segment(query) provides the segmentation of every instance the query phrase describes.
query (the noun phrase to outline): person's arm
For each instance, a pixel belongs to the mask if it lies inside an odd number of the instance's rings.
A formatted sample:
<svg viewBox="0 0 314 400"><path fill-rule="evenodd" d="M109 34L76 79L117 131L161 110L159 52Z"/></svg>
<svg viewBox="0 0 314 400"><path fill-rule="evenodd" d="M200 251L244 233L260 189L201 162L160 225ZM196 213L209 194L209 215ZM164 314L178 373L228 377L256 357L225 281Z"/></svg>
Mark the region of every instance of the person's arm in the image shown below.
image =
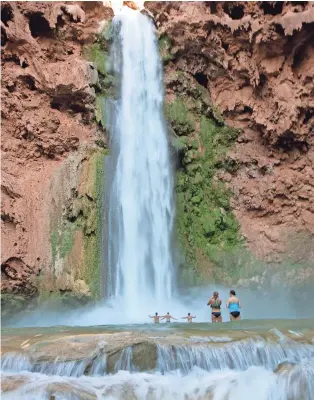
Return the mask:
<svg viewBox="0 0 314 400"><path fill-rule="evenodd" d="M207 306L211 305L212 298L210 298L207 304Z"/></svg>
<svg viewBox="0 0 314 400"><path fill-rule="evenodd" d="M180 317L183 319L187 319L187 317Z"/></svg>
<svg viewBox="0 0 314 400"><path fill-rule="evenodd" d="M226 308L229 308L229 299L228 299L226 304Z"/></svg>
<svg viewBox="0 0 314 400"><path fill-rule="evenodd" d="M196 318L196 316L191 317L194 318Z"/></svg>
<svg viewBox="0 0 314 400"><path fill-rule="evenodd" d="M240 303L240 300L238 303L240 310L242 307Z"/></svg>
<svg viewBox="0 0 314 400"><path fill-rule="evenodd" d="M160 319L162 320L166 318L165 316L161 316Z"/></svg>
<svg viewBox="0 0 314 400"><path fill-rule="evenodd" d="M177 319L171 316L170 318L174 320L178 320Z"/></svg>

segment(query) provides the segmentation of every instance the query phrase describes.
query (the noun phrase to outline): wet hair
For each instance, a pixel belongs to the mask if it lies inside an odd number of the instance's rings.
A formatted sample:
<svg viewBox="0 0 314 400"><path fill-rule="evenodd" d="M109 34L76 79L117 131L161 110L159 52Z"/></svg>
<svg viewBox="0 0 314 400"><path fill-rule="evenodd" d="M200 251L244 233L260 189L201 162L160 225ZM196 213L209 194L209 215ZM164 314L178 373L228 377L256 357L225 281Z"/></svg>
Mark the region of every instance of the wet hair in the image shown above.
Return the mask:
<svg viewBox="0 0 314 400"><path fill-rule="evenodd" d="M230 290L230 294L235 296L236 294L235 290Z"/></svg>
<svg viewBox="0 0 314 400"><path fill-rule="evenodd" d="M169 314L169 312L166 313Z"/></svg>
<svg viewBox="0 0 314 400"><path fill-rule="evenodd" d="M190 316L190 313L188 313L188 316Z"/></svg>
<svg viewBox="0 0 314 400"><path fill-rule="evenodd" d="M158 312L156 312L155 314L157 317L158 313Z"/></svg>
<svg viewBox="0 0 314 400"><path fill-rule="evenodd" d="M216 290L214 293L213 291L213 296L216 296L214 295L218 296L219 294Z"/></svg>

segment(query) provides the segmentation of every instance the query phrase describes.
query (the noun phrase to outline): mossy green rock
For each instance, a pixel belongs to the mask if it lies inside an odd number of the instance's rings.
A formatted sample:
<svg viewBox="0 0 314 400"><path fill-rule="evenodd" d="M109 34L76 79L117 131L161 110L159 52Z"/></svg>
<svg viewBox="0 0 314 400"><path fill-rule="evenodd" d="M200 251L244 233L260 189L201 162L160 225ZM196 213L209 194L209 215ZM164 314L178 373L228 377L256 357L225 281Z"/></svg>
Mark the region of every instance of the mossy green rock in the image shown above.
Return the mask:
<svg viewBox="0 0 314 400"><path fill-rule="evenodd" d="M56 188L64 188L64 185L69 185L69 171L79 171L72 178L75 182L76 189L70 187L67 191L63 190L58 196L59 202L55 207L51 217L51 235L52 265L50 269L55 275L50 278L50 285L45 284L46 279L39 285L41 298L45 298L45 293L51 291L67 293L74 298L100 298L102 284L101 279L102 258L101 254L104 222L102 217L103 213L104 171L106 150L90 148L86 150L80 164L69 164L63 173L59 172L60 176L56 184Z"/></svg>
<svg viewBox="0 0 314 400"><path fill-rule="evenodd" d="M185 255L185 261L180 268L182 280L193 277L193 283L199 283L210 278L217 281L223 281L225 275L232 275L232 269L226 269L225 264L221 262L222 257L216 255L227 254L242 246L242 241L237 221L230 207L230 192L223 183L215 180L215 176L219 169L224 167L224 161L229 148L233 145L239 132L223 124L222 120L214 115L207 91L195 84L189 84L185 82L186 74L179 74L178 85L179 94L177 98L165 105L166 115L175 136L176 149L180 152L181 163L176 173L177 210L176 225L180 243ZM208 115L202 113L210 107L211 111ZM214 269L210 274L208 268Z"/></svg>
<svg viewBox="0 0 314 400"><path fill-rule="evenodd" d="M96 68L100 74L105 75L106 73L106 54L99 43L95 43L93 44L85 47L83 53L84 58L89 61L94 63L94 64Z"/></svg>
<svg viewBox="0 0 314 400"><path fill-rule="evenodd" d="M159 43L158 41L159 47L159 51L162 59L165 64L174 58L174 55L171 54L171 50L172 44L171 39L165 34L163 34L159 39Z"/></svg>
<svg viewBox="0 0 314 400"><path fill-rule="evenodd" d="M183 136L189 135L194 129L194 121L183 101L178 99L173 102L166 104L165 109L166 116L168 120L171 124L172 128L176 134L176 135Z"/></svg>

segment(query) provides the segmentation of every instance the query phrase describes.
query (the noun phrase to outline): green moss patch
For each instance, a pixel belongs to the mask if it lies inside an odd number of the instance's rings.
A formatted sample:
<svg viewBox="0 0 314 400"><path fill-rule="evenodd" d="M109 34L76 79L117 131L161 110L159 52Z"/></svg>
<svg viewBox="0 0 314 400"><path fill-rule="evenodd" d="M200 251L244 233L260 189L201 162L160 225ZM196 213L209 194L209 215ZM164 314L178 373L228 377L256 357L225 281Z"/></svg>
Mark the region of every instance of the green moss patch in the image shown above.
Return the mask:
<svg viewBox="0 0 314 400"><path fill-rule="evenodd" d="M101 246L105 244L102 243L102 229L105 222L102 220L103 212L103 202L104 180L104 170L106 151L101 152L97 152L93 158L94 184L94 190L93 194L95 200L93 204L92 212L89 213L89 217L86 221L84 227L85 231L84 242L84 277L89 286L94 298L100 298L101 289L100 286L101 280L100 280L102 264L102 257Z"/></svg>
<svg viewBox="0 0 314 400"><path fill-rule="evenodd" d="M83 53L83 57L87 60L94 63L95 67L97 68L98 72L105 76L106 74L106 54L102 49L100 43L95 43L93 44L85 47Z"/></svg>
<svg viewBox="0 0 314 400"><path fill-rule="evenodd" d="M104 129L106 128L106 121L105 117L106 107L106 97L103 95L98 95L96 98L95 113L95 117L98 124L99 122Z"/></svg>
<svg viewBox="0 0 314 400"><path fill-rule="evenodd" d="M63 224L53 230L51 234L51 241L53 261L55 262L58 258L65 258L69 254L72 249L74 242L74 233L78 226L74 225L73 226L70 222L66 221Z"/></svg>
<svg viewBox="0 0 314 400"><path fill-rule="evenodd" d="M183 101L181 99L177 99L171 103L165 104L165 112L167 120L171 123L172 128L177 136L181 136L188 135L193 132L195 127L195 123L193 117L189 112Z"/></svg>
<svg viewBox="0 0 314 400"><path fill-rule="evenodd" d="M223 281L226 275L232 274L232 268L226 268L222 255L234 253L241 246L242 242L239 231L239 225L232 211L230 204L231 193L222 182L216 178L217 171L222 168L228 150L235 141L238 135L237 131L209 117L202 115L202 104L192 104L202 99L197 92L197 99L187 95L188 102L184 96L177 97L172 103L166 105L166 115L175 137L172 141L177 150L180 163L176 173L177 215L176 221L180 244L185 254L185 262L181 264L181 278L185 281L192 279L193 283L205 281Z"/></svg>
<svg viewBox="0 0 314 400"><path fill-rule="evenodd" d="M166 63L173 59L174 59L174 57L171 53L171 49L172 45L171 39L165 34L163 34L159 39L158 43L159 47L159 51L162 59L164 63Z"/></svg>
<svg viewBox="0 0 314 400"><path fill-rule="evenodd" d="M73 191L71 198L66 200L66 203L62 205L63 213L58 219L52 221L51 238L51 244L53 268L55 272L54 280L64 274L70 274L74 282L78 280L83 280L88 286L93 298L99 298L101 290L100 285L101 268L102 260L101 254L103 221L102 220L104 181L104 169L106 150L100 149L99 150L91 149L83 163L78 191ZM80 293L74 292L73 296L79 297ZM45 292L40 294L45 297Z"/></svg>
<svg viewBox="0 0 314 400"><path fill-rule="evenodd" d="M95 112L95 118L97 122L104 131L106 128L105 113L106 99L116 97L117 87L118 82L113 74L109 70L107 67L109 60L109 51L112 39L112 31L113 29L110 20L97 38L96 42L90 45L85 46L83 50L83 57L94 64L98 72L98 80L95 86L96 97Z"/></svg>

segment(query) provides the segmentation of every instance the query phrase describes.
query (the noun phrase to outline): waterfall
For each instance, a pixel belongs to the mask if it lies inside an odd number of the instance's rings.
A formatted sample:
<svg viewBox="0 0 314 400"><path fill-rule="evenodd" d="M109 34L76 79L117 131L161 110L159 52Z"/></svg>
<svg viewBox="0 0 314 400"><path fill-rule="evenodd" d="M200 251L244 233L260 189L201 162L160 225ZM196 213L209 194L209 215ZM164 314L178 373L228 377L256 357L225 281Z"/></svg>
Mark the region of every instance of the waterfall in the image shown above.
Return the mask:
<svg viewBox="0 0 314 400"><path fill-rule="evenodd" d="M171 246L171 240L174 216L173 191L173 178L170 163L167 135L163 112L162 68L153 25L149 18L136 11L124 7L122 12L114 18L115 37L113 47L113 66L120 83L119 99L116 103L116 111L111 131L112 167L113 176L110 191L108 223L108 297L120 300L125 313L134 316L145 305L151 304L153 310L171 298L173 281L173 266Z"/></svg>

